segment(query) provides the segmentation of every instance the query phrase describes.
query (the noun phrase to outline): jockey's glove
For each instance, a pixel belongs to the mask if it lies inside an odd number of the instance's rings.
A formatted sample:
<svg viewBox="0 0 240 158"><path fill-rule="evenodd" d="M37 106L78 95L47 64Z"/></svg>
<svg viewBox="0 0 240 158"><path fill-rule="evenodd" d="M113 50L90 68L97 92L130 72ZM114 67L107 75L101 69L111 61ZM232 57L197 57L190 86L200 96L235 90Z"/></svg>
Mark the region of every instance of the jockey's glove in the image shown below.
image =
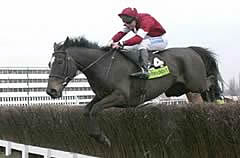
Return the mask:
<svg viewBox="0 0 240 158"><path fill-rule="evenodd" d="M111 47L114 42L112 39L109 41L108 42L106 45L107 47Z"/></svg>
<svg viewBox="0 0 240 158"><path fill-rule="evenodd" d="M124 45L123 41L119 41L118 44L119 45L122 50L124 46Z"/></svg>

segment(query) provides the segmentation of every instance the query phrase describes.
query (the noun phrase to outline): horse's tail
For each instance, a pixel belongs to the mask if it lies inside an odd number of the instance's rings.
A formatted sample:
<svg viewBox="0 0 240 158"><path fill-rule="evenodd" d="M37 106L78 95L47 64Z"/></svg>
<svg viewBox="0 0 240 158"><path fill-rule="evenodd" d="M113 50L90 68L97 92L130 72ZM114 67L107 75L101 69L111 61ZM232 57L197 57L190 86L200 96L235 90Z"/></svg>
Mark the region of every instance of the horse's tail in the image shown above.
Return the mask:
<svg viewBox="0 0 240 158"><path fill-rule="evenodd" d="M206 69L207 76L213 75L215 77L216 83L215 87L217 92L215 93L223 93L223 85L224 81L220 73L217 62L216 55L216 54L212 52L207 49L201 47L197 47L193 46L195 47L188 47L194 50L198 55L200 55L205 65ZM218 84L218 80L221 84L221 89L220 86ZM221 94L217 94L216 94L217 96Z"/></svg>

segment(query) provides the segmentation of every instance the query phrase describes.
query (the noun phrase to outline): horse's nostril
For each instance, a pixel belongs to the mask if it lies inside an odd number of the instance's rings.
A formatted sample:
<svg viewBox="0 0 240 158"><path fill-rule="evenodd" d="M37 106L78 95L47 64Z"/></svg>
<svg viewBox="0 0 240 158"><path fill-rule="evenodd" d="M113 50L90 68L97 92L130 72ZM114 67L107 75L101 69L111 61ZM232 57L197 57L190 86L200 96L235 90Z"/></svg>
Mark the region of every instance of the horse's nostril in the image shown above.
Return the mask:
<svg viewBox="0 0 240 158"><path fill-rule="evenodd" d="M57 90L55 89L47 89L47 94L51 96L52 96L57 94Z"/></svg>
<svg viewBox="0 0 240 158"><path fill-rule="evenodd" d="M57 93L56 89L51 89L51 93L56 94Z"/></svg>

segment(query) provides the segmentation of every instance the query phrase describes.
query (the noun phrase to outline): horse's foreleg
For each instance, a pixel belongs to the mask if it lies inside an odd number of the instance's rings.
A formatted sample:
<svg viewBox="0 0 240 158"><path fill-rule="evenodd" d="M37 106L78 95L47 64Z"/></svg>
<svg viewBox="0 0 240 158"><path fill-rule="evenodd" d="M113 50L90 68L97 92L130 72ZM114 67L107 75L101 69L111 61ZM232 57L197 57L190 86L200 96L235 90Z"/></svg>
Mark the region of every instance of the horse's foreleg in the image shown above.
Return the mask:
<svg viewBox="0 0 240 158"><path fill-rule="evenodd" d="M107 96L92 106L89 117L88 121L90 136L94 137L97 141L106 145L111 146L111 142L110 141L107 137L101 130L97 122L96 118L98 113L102 111L107 108L113 107L124 103L124 97L121 93L117 92L113 92L111 95Z"/></svg>
<svg viewBox="0 0 240 158"><path fill-rule="evenodd" d="M95 96L84 108L84 116L89 117L91 109L92 109L92 106L100 100L99 97Z"/></svg>

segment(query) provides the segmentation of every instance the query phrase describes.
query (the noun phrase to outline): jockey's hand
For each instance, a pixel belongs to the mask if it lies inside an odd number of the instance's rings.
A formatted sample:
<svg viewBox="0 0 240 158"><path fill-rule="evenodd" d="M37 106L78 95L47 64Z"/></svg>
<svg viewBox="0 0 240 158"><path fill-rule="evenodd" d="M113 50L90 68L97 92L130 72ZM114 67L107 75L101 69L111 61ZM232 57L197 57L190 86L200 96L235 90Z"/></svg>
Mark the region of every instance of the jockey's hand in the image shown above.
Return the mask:
<svg viewBox="0 0 240 158"><path fill-rule="evenodd" d="M112 47L113 43L115 42L111 39L107 44L106 46L108 47Z"/></svg>
<svg viewBox="0 0 240 158"><path fill-rule="evenodd" d="M118 49L123 48L123 46L120 42L116 42L112 44L112 48L114 49Z"/></svg>
<svg viewBox="0 0 240 158"><path fill-rule="evenodd" d="M116 43L113 43L111 47L114 49L119 49L120 48L120 44L119 46L118 42L114 42Z"/></svg>

